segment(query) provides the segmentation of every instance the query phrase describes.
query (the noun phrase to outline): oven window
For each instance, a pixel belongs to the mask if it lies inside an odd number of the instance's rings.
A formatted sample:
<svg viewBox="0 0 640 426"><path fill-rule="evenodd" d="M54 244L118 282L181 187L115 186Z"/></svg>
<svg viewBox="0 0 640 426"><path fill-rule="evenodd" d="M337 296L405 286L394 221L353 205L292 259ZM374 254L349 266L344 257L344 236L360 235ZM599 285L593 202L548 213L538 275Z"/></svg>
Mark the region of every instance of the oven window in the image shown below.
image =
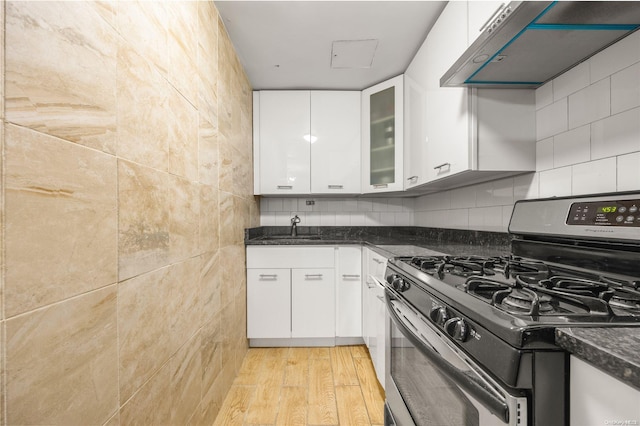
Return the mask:
<svg viewBox="0 0 640 426"><path fill-rule="evenodd" d="M452 383L450 379L440 373L430 362L409 340L408 341L391 321L392 325L390 356L390 369L391 377L412 417L416 426L479 426L479 414L477 409L459 388Z"/></svg>

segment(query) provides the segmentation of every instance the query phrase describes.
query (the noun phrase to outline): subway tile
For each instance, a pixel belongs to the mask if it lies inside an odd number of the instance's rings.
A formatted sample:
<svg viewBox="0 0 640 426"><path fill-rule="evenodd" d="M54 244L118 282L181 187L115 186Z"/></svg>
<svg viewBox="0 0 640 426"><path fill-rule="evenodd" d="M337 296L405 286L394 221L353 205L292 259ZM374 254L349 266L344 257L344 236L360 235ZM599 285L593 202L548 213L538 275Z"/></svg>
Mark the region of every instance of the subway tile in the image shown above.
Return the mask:
<svg viewBox="0 0 640 426"><path fill-rule="evenodd" d="M310 198L298 198L297 201L297 211L302 212L312 212L313 210L313 205L307 205L307 201L316 201Z"/></svg>
<svg viewBox="0 0 640 426"><path fill-rule="evenodd" d="M320 225L323 226L335 226L337 225L336 220L336 214L332 212L321 212L320 215Z"/></svg>
<svg viewBox="0 0 640 426"><path fill-rule="evenodd" d="M329 199L328 202L328 211L335 212L341 212L345 211L344 204L344 200L340 199Z"/></svg>
<svg viewBox="0 0 640 426"><path fill-rule="evenodd" d="M393 212L399 212L403 211L403 202L401 198L389 198L387 204L388 210L386 211Z"/></svg>
<svg viewBox="0 0 640 426"><path fill-rule="evenodd" d="M553 142L553 164L556 168L578 163L589 161L591 153L590 150L590 132L591 126L585 125L569 131L555 136Z"/></svg>
<svg viewBox="0 0 640 426"><path fill-rule="evenodd" d="M542 140L568 130L568 98L563 98L551 104L536 111L536 134L537 140Z"/></svg>
<svg viewBox="0 0 640 426"><path fill-rule="evenodd" d="M481 207L494 205L493 194L493 182L486 182L479 184L471 186L475 189L476 197L476 206Z"/></svg>
<svg viewBox="0 0 640 426"><path fill-rule="evenodd" d="M572 187L572 175L571 166L540 172L539 175L539 195L541 198L555 196L571 195Z"/></svg>
<svg viewBox="0 0 640 426"><path fill-rule="evenodd" d="M640 108L635 108L593 123L591 124L591 159L597 159L630 153L640 150Z"/></svg>
<svg viewBox="0 0 640 426"><path fill-rule="evenodd" d="M590 68L588 62L583 62L553 80L553 97L554 101L568 96L590 85Z"/></svg>
<svg viewBox="0 0 640 426"><path fill-rule="evenodd" d="M353 226L366 226L365 212L357 212L355 213L350 213L350 225Z"/></svg>
<svg viewBox="0 0 640 426"><path fill-rule="evenodd" d="M624 155L617 157L617 191L640 190L640 152L630 154Z"/></svg>
<svg viewBox="0 0 640 426"><path fill-rule="evenodd" d="M373 204L371 200L359 199L357 200L358 210L359 211L365 212L369 212L373 211Z"/></svg>
<svg viewBox="0 0 640 426"><path fill-rule="evenodd" d="M290 226L291 224L291 216L290 212L276 212L276 226ZM222 215L222 210L221 213Z"/></svg>
<svg viewBox="0 0 640 426"><path fill-rule="evenodd" d="M365 225L368 226L380 226L381 224L380 212L375 212L371 211L373 212L366 212L365 215Z"/></svg>
<svg viewBox="0 0 640 426"><path fill-rule="evenodd" d="M116 286L112 285L14 318L6 321L6 372L7 424L103 424L118 410L118 335L116 305L117 301Z"/></svg>
<svg viewBox="0 0 640 426"><path fill-rule="evenodd" d="M309 226L320 226L321 224L321 213L317 212L306 212L305 215L306 225Z"/></svg>
<svg viewBox="0 0 640 426"><path fill-rule="evenodd" d="M473 186L451 190L451 209L462 208L470 208L476 206L476 192Z"/></svg>
<svg viewBox="0 0 640 426"><path fill-rule="evenodd" d="M316 199L316 203L313 207L313 211L316 212L330 212L329 207L328 200L323 198L318 198L320 199Z"/></svg>
<svg viewBox="0 0 640 426"><path fill-rule="evenodd" d="M5 114L7 121L111 154L116 153L116 80L118 36L113 28L96 12L97 8L89 2L6 2L5 47Z"/></svg>
<svg viewBox="0 0 640 426"><path fill-rule="evenodd" d="M391 212L381 212L380 215L380 219L381 225L386 226L395 226L395 213Z"/></svg>
<svg viewBox="0 0 640 426"><path fill-rule="evenodd" d="M280 211L289 212L297 212L298 208L298 206L297 199L293 198L286 198L282 199L282 210Z"/></svg>
<svg viewBox="0 0 640 426"><path fill-rule="evenodd" d="M554 99L553 98L553 80L536 89L535 92L536 109L538 110L552 104Z"/></svg>
<svg viewBox="0 0 640 426"><path fill-rule="evenodd" d="M413 213L409 212L397 212L399 213L395 213L395 217L394 221L396 226L413 226Z"/></svg>
<svg viewBox="0 0 640 426"><path fill-rule="evenodd" d="M536 143L536 170L539 171L552 169L554 165L554 138L550 136L549 138L541 140Z"/></svg>
<svg viewBox="0 0 640 426"><path fill-rule="evenodd" d="M261 210L260 217L260 226L276 226L276 216L274 212L262 212Z"/></svg>
<svg viewBox="0 0 640 426"><path fill-rule="evenodd" d="M415 209L416 198L402 198L402 210L405 212L413 212Z"/></svg>
<svg viewBox="0 0 640 426"><path fill-rule="evenodd" d="M616 191L616 157L611 157L605 159L579 164L572 166L572 195L586 194L604 192L612 192Z"/></svg>
<svg viewBox="0 0 640 426"><path fill-rule="evenodd" d="M595 55L588 60L591 71L591 83L596 82L640 61L640 33L635 32Z"/></svg>
<svg viewBox="0 0 640 426"><path fill-rule="evenodd" d="M263 198L266 202L266 207L267 211L272 212L280 212L284 211L283 199L281 198Z"/></svg>
<svg viewBox="0 0 640 426"><path fill-rule="evenodd" d="M507 178L498 180L492 182L492 193L494 205L506 205L513 204L514 200L514 182L513 178Z"/></svg>
<svg viewBox="0 0 640 426"><path fill-rule="evenodd" d="M569 96L568 101L568 123L569 129L573 129L609 116L611 111L610 102L610 78L605 78Z"/></svg>
<svg viewBox="0 0 640 426"><path fill-rule="evenodd" d="M513 211L513 205L508 205L506 206L502 206L502 226L505 231L508 231L508 227Z"/></svg>
<svg viewBox="0 0 640 426"><path fill-rule="evenodd" d="M336 212L335 215L335 226L350 226L351 224L351 220L350 213L346 212Z"/></svg>
<svg viewBox="0 0 640 426"><path fill-rule="evenodd" d="M611 113L616 114L623 111L640 106L640 63L637 63L611 76Z"/></svg>
<svg viewBox="0 0 640 426"><path fill-rule="evenodd" d="M345 212L354 212L358 211L358 207L357 200L353 199L345 199L343 203L343 208Z"/></svg>
<svg viewBox="0 0 640 426"><path fill-rule="evenodd" d="M114 236L118 230L116 160L112 156L27 129L7 124L5 128L5 154L4 158L5 180L5 272L4 289L5 313L7 317L117 282L117 242Z"/></svg>
<svg viewBox="0 0 640 426"><path fill-rule="evenodd" d="M375 198L373 199L372 200L372 211L377 212L384 212L388 211L388 203L387 199L383 198Z"/></svg>
<svg viewBox="0 0 640 426"><path fill-rule="evenodd" d="M514 201L522 199L529 199L538 198L539 194L539 185L538 181L539 173L528 173L530 174L525 174L514 177Z"/></svg>

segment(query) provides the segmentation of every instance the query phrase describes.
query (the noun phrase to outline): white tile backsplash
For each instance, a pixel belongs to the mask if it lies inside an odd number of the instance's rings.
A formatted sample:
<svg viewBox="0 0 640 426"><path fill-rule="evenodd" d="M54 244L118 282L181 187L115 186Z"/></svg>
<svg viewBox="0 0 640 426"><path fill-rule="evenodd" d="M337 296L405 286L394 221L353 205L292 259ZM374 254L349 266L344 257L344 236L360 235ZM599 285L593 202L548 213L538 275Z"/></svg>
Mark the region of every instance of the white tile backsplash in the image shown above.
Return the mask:
<svg viewBox="0 0 640 426"><path fill-rule="evenodd" d="M612 157L604 159L576 165L572 166L572 195L586 194L606 192L616 192L616 158Z"/></svg>
<svg viewBox="0 0 640 426"><path fill-rule="evenodd" d="M616 114L623 111L640 106L640 63L637 63L611 76L611 113Z"/></svg>
<svg viewBox="0 0 640 426"><path fill-rule="evenodd" d="M606 78L569 96L568 101L568 123L569 129L573 129L606 117L610 116L610 79Z"/></svg>
<svg viewBox="0 0 640 426"><path fill-rule="evenodd" d="M591 124L591 159L597 159L630 153L640 150L640 108L635 108L595 122Z"/></svg>
<svg viewBox="0 0 640 426"><path fill-rule="evenodd" d="M553 165L555 168L562 167L576 163L585 162L590 160L590 125L588 124L558 135L553 138Z"/></svg>
<svg viewBox="0 0 640 426"><path fill-rule="evenodd" d="M536 131L537 139L540 140L550 137L568 130L568 103L567 98L563 98L547 106L536 111Z"/></svg>
<svg viewBox="0 0 640 426"><path fill-rule="evenodd" d="M289 225L291 216L298 213L302 220L301 225L314 226L410 226L441 227L506 232L514 203L522 199L616 191L640 190L640 32L636 32L536 90L536 127L537 131L536 172L426 195L416 198L367 197L347 198L276 198L264 197L261 202L261 225ZM315 206L305 206L306 199L315 200Z"/></svg>
<svg viewBox="0 0 640 426"><path fill-rule="evenodd" d="M621 191L640 190L640 152L624 155L617 157L617 190Z"/></svg>
<svg viewBox="0 0 640 426"><path fill-rule="evenodd" d="M553 80L553 99L556 100L564 98L590 85L590 68L588 62L583 62L560 76Z"/></svg>

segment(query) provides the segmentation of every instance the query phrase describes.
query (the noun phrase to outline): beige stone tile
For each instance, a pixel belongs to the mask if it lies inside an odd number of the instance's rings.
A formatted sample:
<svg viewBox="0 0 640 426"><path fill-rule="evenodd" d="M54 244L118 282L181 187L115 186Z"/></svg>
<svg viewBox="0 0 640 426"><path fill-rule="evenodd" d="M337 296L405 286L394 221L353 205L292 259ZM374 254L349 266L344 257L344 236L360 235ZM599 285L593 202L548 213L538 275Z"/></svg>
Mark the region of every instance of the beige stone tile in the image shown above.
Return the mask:
<svg viewBox="0 0 640 426"><path fill-rule="evenodd" d="M7 317L116 282L117 278L117 253L114 238L117 227L115 157L23 128L10 125L5 128L5 246L6 250L5 307Z"/></svg>
<svg viewBox="0 0 640 426"><path fill-rule="evenodd" d="M169 18L166 3L162 1L117 1L117 27L120 34L135 50L144 54L145 58L151 62L163 76L167 75L168 64L167 31L167 23Z"/></svg>
<svg viewBox="0 0 640 426"><path fill-rule="evenodd" d="M96 11L91 2L28 2L12 1L6 3L6 117L8 121L109 153L114 153L116 145L116 96L115 87L117 40L116 32Z"/></svg>
<svg viewBox="0 0 640 426"><path fill-rule="evenodd" d="M199 220L200 212L200 189L198 184L176 176L171 175L168 177L169 187L169 210L170 260L172 262L177 262L196 255L198 248Z"/></svg>
<svg viewBox="0 0 640 426"><path fill-rule="evenodd" d="M145 381L149 379L164 363L168 361L173 352L173 338L171 329L173 321L172 315L174 310L171 297L172 289L174 282L170 268L166 267L134 278L119 284L118 306L119 354L120 366L119 375L121 403L127 401Z"/></svg>
<svg viewBox="0 0 640 426"><path fill-rule="evenodd" d="M119 225L118 229L119 279L123 280L152 270L163 266L169 263L170 247L170 218L169 205L170 201L168 187L169 175L162 172L125 161L118 160L118 190L119 208L118 215Z"/></svg>
<svg viewBox="0 0 640 426"><path fill-rule="evenodd" d="M171 389L171 372L168 362L164 367L157 372L154 376L139 389L135 395L123 405L120 411L120 424L129 426L134 425L146 426L149 425L167 425L171 424L171 405L169 400Z"/></svg>
<svg viewBox="0 0 640 426"><path fill-rule="evenodd" d="M6 366L7 370L7 424L22 424L102 424L114 414L118 407L116 300L116 286L114 285L8 320L6 324L7 328Z"/></svg>
<svg viewBox="0 0 640 426"><path fill-rule="evenodd" d="M201 262L200 276L201 282L200 299L202 306L202 322L206 323L212 320L218 315L221 305L222 272L219 260L219 253L217 252L207 252L200 256Z"/></svg>
<svg viewBox="0 0 640 426"><path fill-rule="evenodd" d="M171 286L169 299L165 299L164 303L168 305L170 320L170 327L167 331L171 333L171 352L172 354L190 338L196 334L202 323L202 313L200 297L200 257L193 257L183 262L169 266L168 277Z"/></svg>
<svg viewBox="0 0 640 426"><path fill-rule="evenodd" d="M199 175L198 152L198 113L194 106L190 103L179 93L174 88L170 87L169 92L167 117L169 137L169 172L186 178L192 181L198 180Z"/></svg>
<svg viewBox="0 0 640 426"><path fill-rule="evenodd" d="M227 192L219 191L219 203L220 243L220 247L225 247L229 245L232 245L235 239L235 228L236 226L234 213L234 196Z"/></svg>
<svg viewBox="0 0 640 426"><path fill-rule="evenodd" d="M234 189L234 170L236 166L234 163L234 151L232 145L233 141L224 134L220 133L218 135L218 154L219 168L218 183L220 190L232 194Z"/></svg>
<svg viewBox="0 0 640 426"><path fill-rule="evenodd" d="M202 366L200 354L201 346L200 334L196 334L194 337L185 343L172 358L170 362L171 376L171 393L172 399L171 424L178 425L182 425L186 424L195 412L199 405L201 399L202 385Z"/></svg>
<svg viewBox="0 0 640 426"><path fill-rule="evenodd" d="M223 247L220 250L220 262L222 270L221 289L221 307L223 308L232 303L241 290L242 287L246 285L245 258L244 247L237 245ZM237 327L233 321L234 327ZM237 325L239 328L241 325Z"/></svg>
<svg viewBox="0 0 640 426"><path fill-rule="evenodd" d="M203 395L209 392L211 387L215 386L216 381L224 368L228 368L228 364L223 367L222 360L222 343L221 314L218 312L213 315L213 319L205 323L201 331L201 337L202 383Z"/></svg>
<svg viewBox="0 0 640 426"><path fill-rule="evenodd" d="M198 34L199 7L197 1L176 1L167 3L167 10L170 17L167 22L168 26L168 78L172 85L193 105L197 105L197 90L198 80L193 76L197 76Z"/></svg>
<svg viewBox="0 0 640 426"><path fill-rule="evenodd" d="M169 144L168 125L169 85L153 65L142 57L132 48L122 40L118 47L117 92L118 99L117 108L118 129L117 140L117 153L119 157L164 171L168 170ZM129 4L134 2L121 2Z"/></svg>
<svg viewBox="0 0 640 426"><path fill-rule="evenodd" d="M200 252L213 252L217 251L220 245L220 221L218 191L215 187L206 185L200 185L200 204L199 227L199 248Z"/></svg>
<svg viewBox="0 0 640 426"><path fill-rule="evenodd" d="M201 112L199 120L198 147L198 167L199 171L198 180L203 184L218 187L219 173L218 137L216 127L209 122Z"/></svg>
<svg viewBox="0 0 640 426"><path fill-rule="evenodd" d="M198 2L198 14L199 18L198 25L199 29L198 36L198 109L206 120L217 127L218 101L217 90L218 68L218 13L213 2Z"/></svg>

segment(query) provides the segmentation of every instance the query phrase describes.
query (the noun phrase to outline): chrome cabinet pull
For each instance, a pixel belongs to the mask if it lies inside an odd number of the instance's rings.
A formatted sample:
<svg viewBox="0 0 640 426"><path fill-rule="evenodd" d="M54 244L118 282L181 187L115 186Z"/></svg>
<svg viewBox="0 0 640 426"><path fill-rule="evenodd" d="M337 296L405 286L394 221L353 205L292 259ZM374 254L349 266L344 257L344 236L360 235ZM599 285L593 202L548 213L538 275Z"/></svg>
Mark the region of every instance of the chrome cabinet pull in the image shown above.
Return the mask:
<svg viewBox="0 0 640 426"><path fill-rule="evenodd" d="M384 262L382 261L377 258L372 258L373 261L379 264L381 264Z"/></svg>
<svg viewBox="0 0 640 426"><path fill-rule="evenodd" d="M446 166L450 167L451 165L450 163L446 162L434 167L435 170L444 168Z"/></svg>
<svg viewBox="0 0 640 426"><path fill-rule="evenodd" d="M385 302L385 301L384 297L383 297L379 295L377 295L376 298L383 302Z"/></svg>
<svg viewBox="0 0 640 426"><path fill-rule="evenodd" d="M388 188L388 184L374 184L373 187L375 189L379 189Z"/></svg>
<svg viewBox="0 0 640 426"><path fill-rule="evenodd" d="M293 188L292 185L277 185L277 189L291 189Z"/></svg>
<svg viewBox="0 0 640 426"><path fill-rule="evenodd" d="M324 274L305 274L305 279L322 279L323 275Z"/></svg>
<svg viewBox="0 0 640 426"><path fill-rule="evenodd" d="M406 179L409 181L414 182L418 180L418 176L417 175L413 175L415 176L412 176Z"/></svg>
<svg viewBox="0 0 640 426"><path fill-rule="evenodd" d="M345 187L342 185L328 185L328 189L342 189Z"/></svg>
<svg viewBox="0 0 640 426"><path fill-rule="evenodd" d="M277 279L277 274L260 274L259 277L261 279Z"/></svg>
<svg viewBox="0 0 640 426"><path fill-rule="evenodd" d="M350 278L359 279L360 277L360 275L358 274L344 274L341 276L345 279Z"/></svg>

